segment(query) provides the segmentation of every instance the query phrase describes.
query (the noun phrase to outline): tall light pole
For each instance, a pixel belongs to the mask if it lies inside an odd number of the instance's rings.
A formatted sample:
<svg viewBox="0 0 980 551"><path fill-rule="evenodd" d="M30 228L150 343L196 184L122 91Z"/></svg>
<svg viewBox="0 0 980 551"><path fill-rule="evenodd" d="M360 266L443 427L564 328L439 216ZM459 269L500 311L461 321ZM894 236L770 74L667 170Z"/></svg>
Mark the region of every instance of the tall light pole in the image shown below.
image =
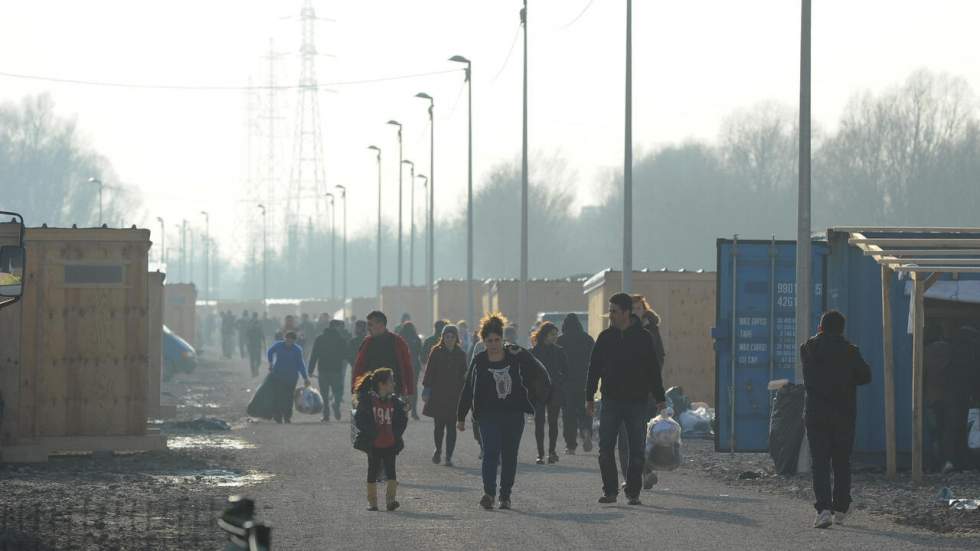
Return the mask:
<svg viewBox="0 0 980 551"><path fill-rule="evenodd" d="M520 260L520 279L518 295L518 324L524 324L527 316L528 253L528 114L528 48L527 25L527 0L524 0L524 6L520 12L521 24L524 30L523 75L523 110L522 133L522 169L521 192L521 237ZM528 327L519 326L518 338L523 344L528 333Z"/></svg>
<svg viewBox="0 0 980 551"><path fill-rule="evenodd" d="M402 219L403 192L402 175L403 149L402 124L394 120L389 120L387 124L395 126L398 128L397 132L399 153L398 176L399 180L398 185L398 214L397 218L398 222L397 250L397 285L401 288L403 280L403 270L402 272L403 260L402 229L403 228Z"/></svg>
<svg viewBox="0 0 980 551"><path fill-rule="evenodd" d="M268 300L267 277L267 210L265 206L261 204L256 206L261 210L262 216L263 231L262 236L262 287L263 309L264 314L268 312Z"/></svg>
<svg viewBox="0 0 980 551"><path fill-rule="evenodd" d="M429 297L428 302L430 309L434 309L432 319L435 320L434 303L434 99L427 93L421 92L415 95L418 98L429 100L429 106L428 110L430 126L430 160L428 186L429 207L427 221L428 240L427 243L428 251L426 273L427 288Z"/></svg>
<svg viewBox="0 0 980 551"><path fill-rule="evenodd" d="M409 273L409 286L414 286L414 258L415 254L414 250L415 234L414 212L415 206L415 166L413 161L407 160L401 161L410 167L410 236Z"/></svg>
<svg viewBox="0 0 980 551"><path fill-rule="evenodd" d="M187 220L183 219L180 227L181 235L181 278L182 282L189 282L188 272L187 239Z"/></svg>
<svg viewBox="0 0 980 551"><path fill-rule="evenodd" d="M421 179L423 183L423 194L426 204L426 208L424 209L426 222L425 224L426 232L431 232L431 227L428 223L429 217L429 211L428 194L429 182L428 177L424 174L417 174L417 178ZM429 246L428 233L426 233L424 252L425 256L425 260L427 267L430 260L431 251Z"/></svg>
<svg viewBox="0 0 980 551"><path fill-rule="evenodd" d="M467 324L472 328L475 324L475 313L473 279L473 165L472 138L472 72L471 61L461 55L454 55L449 61L465 64L465 80L468 85L468 167L467 194L467 267L466 280L467 302Z"/></svg>
<svg viewBox="0 0 980 551"><path fill-rule="evenodd" d="M160 225L161 237L160 236L161 254L160 260L161 268L166 262L165 234L165 226L164 221L162 217L158 217L156 218Z"/></svg>
<svg viewBox="0 0 980 551"><path fill-rule="evenodd" d="M633 267L633 250L632 239L633 235L632 166L633 162L632 153L632 10L632 0L627 0L626 37L625 107L624 177L624 209L623 244L623 265L622 284L623 292L632 293Z"/></svg>
<svg viewBox="0 0 980 551"><path fill-rule="evenodd" d="M348 278L347 241L347 210L346 187L341 185L335 185L335 189L339 191L340 197L343 202L342 247L342 295L341 297L344 302L344 317L347 318L346 311L346 300L348 297L347 276Z"/></svg>
<svg viewBox="0 0 980 551"><path fill-rule="evenodd" d="M103 182L98 178L94 177L90 177L88 182L98 185L99 191L99 226L102 226L104 224L103 213Z"/></svg>
<svg viewBox="0 0 980 551"><path fill-rule="evenodd" d="M326 193L325 196L329 201L330 207L330 231L331 235L330 254L330 262L331 266L330 271L331 276L330 295L331 299L336 298L336 272L335 268L336 264L335 245L336 228L335 219L336 210L335 207L335 197L333 193Z"/></svg>
<svg viewBox="0 0 980 551"><path fill-rule="evenodd" d="M382 179L381 156L381 150L378 146L371 145L367 149L376 151L377 155L378 183L377 229L376 245L377 251L376 269L377 269L376 297L380 302L382 282L381 278L382 272L382 212L381 206L382 198Z"/></svg>
<svg viewBox="0 0 980 551"><path fill-rule="evenodd" d="M810 125L810 115L811 99L810 95L811 59L811 0L802 0L801 34L799 150L798 219L796 269L796 340L798 345L804 343L810 335L811 313L812 274L811 267L811 203L810 174L810 142L811 138ZM802 365L798 357L795 366L795 379L798 384L802 382Z"/></svg>
<svg viewBox="0 0 980 551"><path fill-rule="evenodd" d="M201 212L205 219L205 282L204 287L205 293L205 302L209 301L211 296L210 279L210 239L209 218L209 214L206 210Z"/></svg>

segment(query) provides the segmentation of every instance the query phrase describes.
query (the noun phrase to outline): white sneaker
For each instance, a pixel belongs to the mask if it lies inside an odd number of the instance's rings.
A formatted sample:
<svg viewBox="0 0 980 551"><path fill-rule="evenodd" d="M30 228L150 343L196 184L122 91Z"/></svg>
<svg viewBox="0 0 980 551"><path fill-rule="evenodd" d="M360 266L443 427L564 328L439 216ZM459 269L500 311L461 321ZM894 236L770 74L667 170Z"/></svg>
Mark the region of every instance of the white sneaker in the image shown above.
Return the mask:
<svg viewBox="0 0 980 551"><path fill-rule="evenodd" d="M829 510L824 510L817 513L814 523L814 528L822 529L829 528L832 524L832 512Z"/></svg>
<svg viewBox="0 0 980 551"><path fill-rule="evenodd" d="M833 514L834 520L834 524L839 525L844 525L848 514L844 512L835 511Z"/></svg>

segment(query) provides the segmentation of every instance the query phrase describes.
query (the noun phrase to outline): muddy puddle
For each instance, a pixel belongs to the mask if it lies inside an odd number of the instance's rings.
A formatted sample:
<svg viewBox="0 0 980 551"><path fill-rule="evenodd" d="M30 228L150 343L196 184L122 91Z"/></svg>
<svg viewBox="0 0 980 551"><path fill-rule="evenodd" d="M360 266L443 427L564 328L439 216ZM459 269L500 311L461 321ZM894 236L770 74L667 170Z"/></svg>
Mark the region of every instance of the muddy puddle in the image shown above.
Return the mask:
<svg viewBox="0 0 980 551"><path fill-rule="evenodd" d="M169 449L217 449L232 450L255 449L254 445L241 438L231 436L213 435L170 435L167 439L167 445Z"/></svg>
<svg viewBox="0 0 980 551"><path fill-rule="evenodd" d="M214 487L234 487L249 486L270 480L275 475L254 471L250 471L243 473L229 470L217 469L203 469L205 470L181 471L171 475L157 475L152 478L165 483L177 485L186 484L201 484Z"/></svg>

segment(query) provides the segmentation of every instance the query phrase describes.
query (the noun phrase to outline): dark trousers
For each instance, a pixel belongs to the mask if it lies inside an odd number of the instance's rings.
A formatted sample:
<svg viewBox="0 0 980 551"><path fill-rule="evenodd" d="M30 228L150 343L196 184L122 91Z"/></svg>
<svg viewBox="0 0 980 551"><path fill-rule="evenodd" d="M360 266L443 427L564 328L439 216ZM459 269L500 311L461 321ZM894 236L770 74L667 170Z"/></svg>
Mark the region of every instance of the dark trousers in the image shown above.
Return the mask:
<svg viewBox="0 0 980 551"><path fill-rule="evenodd" d="M586 416L584 401L585 403L585 395L581 392L576 393L565 390L562 411L563 435L566 444L566 448L574 451L577 447L577 439L580 433L582 433L582 437L591 439L592 431L592 426L591 417Z"/></svg>
<svg viewBox="0 0 980 551"><path fill-rule="evenodd" d="M330 403L335 419L340 419L341 413L341 408L344 392L344 371L341 369L333 371L320 371L318 382L320 392L324 402L323 419L329 419L328 403ZM332 400L328 399L328 394Z"/></svg>
<svg viewBox="0 0 980 551"><path fill-rule="evenodd" d="M518 451L525 424L525 413L518 411L484 413L480 417L479 428L483 445L482 476L486 495L496 496L497 470L500 465L500 499L509 499L516 475Z"/></svg>
<svg viewBox="0 0 980 551"><path fill-rule="evenodd" d="M854 419L832 415L811 415L806 422L806 431L811 455L813 488L816 499L815 507L816 511L831 510L846 513L851 502L850 491L851 482L850 457L853 448L855 425ZM830 482L831 469L834 477L833 491Z"/></svg>
<svg viewBox="0 0 980 551"><path fill-rule="evenodd" d="M294 405L293 397L298 377L287 378L283 376L275 376L271 379L275 381L275 414L273 418L277 422L290 423Z"/></svg>
<svg viewBox="0 0 980 551"><path fill-rule="evenodd" d="M374 483L379 481L379 476L383 466L385 479L384 480L396 481L396 457L395 448L372 448L368 455L368 464L367 483Z"/></svg>
<svg viewBox="0 0 980 551"><path fill-rule="evenodd" d="M617 440L623 440L620 436L620 426L625 427L628 456L625 472L626 486L626 495L630 497L639 497L644 460L645 429L647 410L646 400L629 401L604 398L601 405L599 432L599 463L602 479L604 495L613 496L618 494L618 475L615 457Z"/></svg>
<svg viewBox="0 0 980 551"><path fill-rule="evenodd" d="M248 353L251 373L253 377L258 376L261 365L262 357L262 351L260 347L254 347L256 348L249 347Z"/></svg>
<svg viewBox="0 0 980 551"><path fill-rule="evenodd" d="M548 427L549 445L548 449L549 453L554 453L556 449L556 444L559 430L558 427L558 421L561 405L561 398L559 394L554 393L548 402L535 404L535 412L534 416L535 426L535 435L537 446L538 456L544 456L544 444L545 428L546 420Z"/></svg>
<svg viewBox="0 0 980 551"><path fill-rule="evenodd" d="M452 419L440 419L436 418L434 421L434 432L435 450L443 450L442 443L445 435L445 456L448 461L452 458L454 451L457 437L455 423Z"/></svg>

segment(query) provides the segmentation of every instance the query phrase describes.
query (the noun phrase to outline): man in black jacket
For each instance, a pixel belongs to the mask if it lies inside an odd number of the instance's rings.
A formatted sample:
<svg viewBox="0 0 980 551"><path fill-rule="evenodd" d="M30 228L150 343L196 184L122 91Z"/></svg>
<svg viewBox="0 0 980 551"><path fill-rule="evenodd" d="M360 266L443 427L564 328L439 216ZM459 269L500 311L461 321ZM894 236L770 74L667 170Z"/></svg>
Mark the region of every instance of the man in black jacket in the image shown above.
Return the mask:
<svg viewBox="0 0 980 551"><path fill-rule="evenodd" d="M335 419L339 420L341 416L341 404L344 392L343 388L344 380L344 369L348 356L346 340L336 325L344 322L337 320L332 320L314 342L309 364L308 371L311 377L318 365L320 369L319 380L319 388L324 401L324 406L322 418L323 422L329 422L328 399L328 390L332 395L332 409Z"/></svg>
<svg viewBox="0 0 980 551"><path fill-rule="evenodd" d="M595 342L589 334L585 332L577 315L571 312L565 318L562 324L562 334L558 339L558 345L565 349L568 362L567 376L563 385L564 401L562 418L564 437L566 444L566 454L573 455L577 447L577 437L581 435L583 451L589 452L592 448L592 417L586 416L584 407L585 399L584 391L589 361Z"/></svg>
<svg viewBox="0 0 980 551"><path fill-rule="evenodd" d="M845 318L839 311L828 311L822 316L818 334L801 346L801 356L806 397L805 413L806 427L812 462L812 474L817 513L814 528L827 528L834 522L842 525L850 504L850 485L851 477L849 461L854 442L856 411L856 387L871 382L871 371L857 347L849 343L844 336ZM834 474L834 487L831 493L830 476L831 466Z"/></svg>
<svg viewBox="0 0 980 551"><path fill-rule="evenodd" d="M642 325L640 319L631 314L632 300L629 294L619 293L612 296L609 301L610 327L600 333L591 356L586 387L586 411L591 416L594 412L594 398L601 379L602 404L599 429L599 464L603 485L603 494L598 503L615 503L618 495L618 473L614 454L621 425L625 424L629 451L625 491L629 504L638 506L644 460L644 441L648 399L652 395L659 409L663 407L665 400L660 363L654 349L652 336Z"/></svg>

